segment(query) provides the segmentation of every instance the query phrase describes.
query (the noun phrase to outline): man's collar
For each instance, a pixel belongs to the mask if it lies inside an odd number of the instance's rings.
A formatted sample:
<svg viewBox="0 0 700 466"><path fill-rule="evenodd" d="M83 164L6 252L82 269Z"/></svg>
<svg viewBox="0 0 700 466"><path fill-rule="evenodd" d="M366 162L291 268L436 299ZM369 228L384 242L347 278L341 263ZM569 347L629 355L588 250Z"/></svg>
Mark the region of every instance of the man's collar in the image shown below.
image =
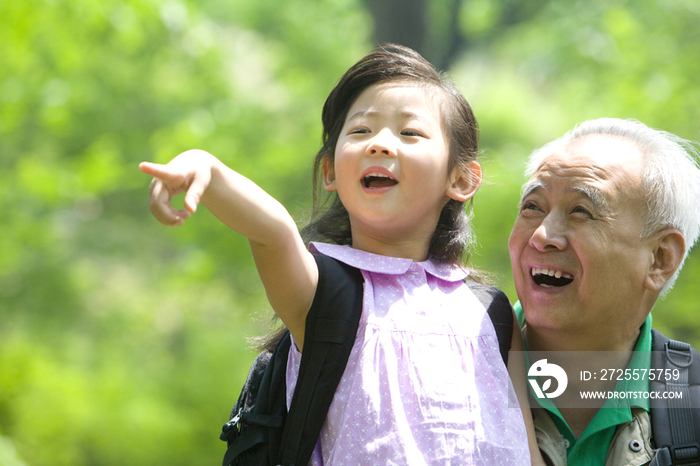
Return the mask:
<svg viewBox="0 0 700 466"><path fill-rule="evenodd" d="M530 402L532 407L544 409L571 446L591 436L596 432L628 422L632 419L631 407L637 406L647 411L650 409L649 400L644 398L629 400L625 406L611 406L614 400L607 400L603 406L598 412L579 439L576 439L553 401L549 398L536 399L530 391ZM651 337L652 318L650 313L640 328L640 333L634 347L634 353L628 365L629 369L650 369L651 363L652 335ZM616 387L616 391L625 391L644 392L648 391L648 379L636 381L619 381ZM526 322L520 302L516 302L514 309L522 329ZM525 342L524 343L526 354L526 369L529 368L530 363Z"/></svg>

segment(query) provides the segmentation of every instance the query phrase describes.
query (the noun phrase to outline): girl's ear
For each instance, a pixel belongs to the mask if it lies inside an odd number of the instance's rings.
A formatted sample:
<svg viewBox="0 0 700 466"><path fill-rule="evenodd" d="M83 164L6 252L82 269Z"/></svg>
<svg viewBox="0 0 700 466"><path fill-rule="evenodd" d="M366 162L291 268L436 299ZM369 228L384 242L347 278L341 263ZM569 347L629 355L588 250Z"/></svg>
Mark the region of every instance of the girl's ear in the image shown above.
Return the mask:
<svg viewBox="0 0 700 466"><path fill-rule="evenodd" d="M685 242L684 238L680 232L672 227L659 233L658 238L655 243L655 249L652 250L653 256L653 262L649 269L644 283L646 288L652 291L659 291L674 274L682 262L685 251Z"/></svg>
<svg viewBox="0 0 700 466"><path fill-rule="evenodd" d="M330 156L324 156L322 160L322 173L324 188L327 192L332 192L337 190L335 174L333 161Z"/></svg>
<svg viewBox="0 0 700 466"><path fill-rule="evenodd" d="M447 189L446 194L449 198L460 202L464 202L472 198L480 186L482 179L482 172L480 164L474 160L469 163L466 167L455 167L450 176L450 184Z"/></svg>

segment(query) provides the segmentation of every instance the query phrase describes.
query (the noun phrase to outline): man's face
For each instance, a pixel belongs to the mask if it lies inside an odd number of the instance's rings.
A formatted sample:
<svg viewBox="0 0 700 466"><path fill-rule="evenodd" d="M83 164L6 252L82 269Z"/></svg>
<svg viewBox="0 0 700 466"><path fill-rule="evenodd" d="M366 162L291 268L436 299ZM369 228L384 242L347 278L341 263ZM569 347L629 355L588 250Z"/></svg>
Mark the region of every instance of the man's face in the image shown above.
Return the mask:
<svg viewBox="0 0 700 466"><path fill-rule="evenodd" d="M594 338L629 338L635 334L649 311L644 283L646 275L654 260L649 241L641 239L646 209L642 185L642 158L635 145L624 139L595 135L576 140L563 149L546 157L526 185L519 212L509 240L509 247L516 290L530 327L572 335L590 335Z"/></svg>

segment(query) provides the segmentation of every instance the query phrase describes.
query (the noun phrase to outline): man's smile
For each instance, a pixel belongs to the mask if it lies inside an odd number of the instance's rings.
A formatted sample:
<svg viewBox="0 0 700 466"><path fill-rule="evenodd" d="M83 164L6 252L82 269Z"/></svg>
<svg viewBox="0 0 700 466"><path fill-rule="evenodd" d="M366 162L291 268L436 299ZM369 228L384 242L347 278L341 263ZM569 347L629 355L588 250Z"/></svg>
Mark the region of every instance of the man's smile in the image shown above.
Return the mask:
<svg viewBox="0 0 700 466"><path fill-rule="evenodd" d="M553 269L532 267L531 274L535 283L540 286L547 287L560 287L565 286L573 282L574 276L568 273Z"/></svg>

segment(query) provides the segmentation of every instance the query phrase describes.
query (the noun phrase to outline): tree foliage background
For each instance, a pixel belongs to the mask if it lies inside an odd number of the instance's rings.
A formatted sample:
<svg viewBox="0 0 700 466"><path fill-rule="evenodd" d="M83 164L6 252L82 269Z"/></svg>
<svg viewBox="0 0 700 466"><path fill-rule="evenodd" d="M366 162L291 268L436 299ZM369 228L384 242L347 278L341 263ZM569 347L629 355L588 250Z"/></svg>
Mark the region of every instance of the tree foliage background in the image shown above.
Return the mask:
<svg viewBox="0 0 700 466"><path fill-rule="evenodd" d="M516 213L523 160L532 149L562 134L580 120L604 116L634 118L689 139L700 140L700 5L694 0L601 1L414 0L403 2L372 0L124 0L0 0L0 376L0 465L217 465L224 451L217 437L254 356L246 338L267 332L271 315L244 239L226 230L203 208L183 228L167 229L151 218L147 205L148 179L136 169L142 159L164 162L193 146L208 150L276 196L301 222L309 206L311 161L320 144L320 110L326 96L345 69L370 50L377 41L393 40L415 47L452 76L474 108L481 127L482 160L488 182L477 195L474 220L479 241L472 263L495 274L497 282L515 302L506 243ZM671 294L654 310L654 325L674 337L699 345L700 253L696 247Z"/></svg>

